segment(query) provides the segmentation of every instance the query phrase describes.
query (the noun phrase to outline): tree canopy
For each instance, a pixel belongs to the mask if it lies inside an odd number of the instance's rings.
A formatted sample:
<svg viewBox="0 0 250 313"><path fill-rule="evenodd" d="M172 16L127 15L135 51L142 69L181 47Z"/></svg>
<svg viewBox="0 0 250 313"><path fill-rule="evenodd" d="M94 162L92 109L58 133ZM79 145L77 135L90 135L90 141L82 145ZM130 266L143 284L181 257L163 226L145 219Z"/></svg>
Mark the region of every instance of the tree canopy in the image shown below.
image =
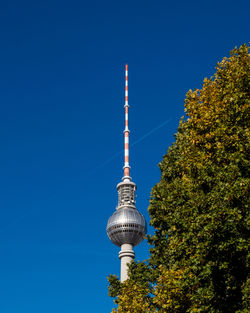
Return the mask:
<svg viewBox="0 0 250 313"><path fill-rule="evenodd" d="M186 94L185 104L186 118L181 120L174 142L159 165L161 172L161 179L152 189L149 208L150 222L156 232L147 239L151 246L149 261L130 264L129 279L121 284L115 276L110 276L109 292L119 306L112 312L148 313L163 312L190 313L201 312L221 313L230 312L249 312L249 280L248 276L249 264L248 238L249 218L248 212L250 184L249 174L250 170L249 162L250 88L250 59L247 45L236 48L216 66L216 72L213 77L204 80L202 89L191 90Z"/></svg>

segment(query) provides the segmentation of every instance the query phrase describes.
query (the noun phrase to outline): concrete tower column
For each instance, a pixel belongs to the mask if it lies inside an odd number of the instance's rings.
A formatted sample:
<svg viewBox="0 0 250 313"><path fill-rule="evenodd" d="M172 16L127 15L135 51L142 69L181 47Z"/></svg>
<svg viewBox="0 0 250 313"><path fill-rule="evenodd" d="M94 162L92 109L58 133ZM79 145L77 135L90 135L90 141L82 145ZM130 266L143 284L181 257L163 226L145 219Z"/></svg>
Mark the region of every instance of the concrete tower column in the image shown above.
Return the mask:
<svg viewBox="0 0 250 313"><path fill-rule="evenodd" d="M134 259L135 255L134 251L133 250L133 246L130 244L122 244L121 246L121 250L119 253L119 257L121 261L121 274L120 281L123 282L128 279L128 273L127 268L129 263Z"/></svg>

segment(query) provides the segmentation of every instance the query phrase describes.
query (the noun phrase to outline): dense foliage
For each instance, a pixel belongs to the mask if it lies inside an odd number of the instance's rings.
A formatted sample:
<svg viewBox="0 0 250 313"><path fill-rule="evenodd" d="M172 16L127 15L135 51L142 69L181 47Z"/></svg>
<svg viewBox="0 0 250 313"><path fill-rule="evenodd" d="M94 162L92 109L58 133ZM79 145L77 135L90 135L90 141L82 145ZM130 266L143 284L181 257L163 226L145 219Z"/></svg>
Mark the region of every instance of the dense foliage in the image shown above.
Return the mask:
<svg viewBox="0 0 250 313"><path fill-rule="evenodd" d="M249 174L250 169L249 165L250 83L250 59L247 46L243 45L238 49L233 50L229 58L225 58L217 65L215 74L212 78L204 80L202 89L188 92L185 101L187 120L181 120L176 137L176 141L170 148L160 164L161 180L152 190L149 211L152 225L156 233L148 238L151 256L146 263L132 263L130 267L130 278L121 285L115 276L110 276L110 295L114 297L118 307L114 312L146 313L161 312L214 312L249 312L249 291L248 268L249 264L248 241L249 216L248 212L250 183Z"/></svg>

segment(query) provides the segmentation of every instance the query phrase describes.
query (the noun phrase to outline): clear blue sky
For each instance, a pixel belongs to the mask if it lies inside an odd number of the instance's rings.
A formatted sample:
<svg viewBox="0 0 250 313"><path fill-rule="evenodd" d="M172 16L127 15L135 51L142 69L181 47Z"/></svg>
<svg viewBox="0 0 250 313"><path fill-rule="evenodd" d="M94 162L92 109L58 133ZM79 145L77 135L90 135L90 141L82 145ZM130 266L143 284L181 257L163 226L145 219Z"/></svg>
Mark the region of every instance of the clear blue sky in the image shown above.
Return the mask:
<svg viewBox="0 0 250 313"><path fill-rule="evenodd" d="M138 186L137 207L149 220L147 210L151 187L160 179L158 164L172 142L180 119L184 112L183 105L186 92L190 89L200 88L204 77L212 75L217 61L221 60L235 46L249 41L249 1L176 1L79 1L17 1L7 0L0 3L0 231L0 313L107 313L114 305L108 296L106 278L110 273L119 274L118 248L112 245L106 235L106 223L109 216L114 212L117 201L116 185L122 177L123 156L119 154L123 146L124 65L129 64L129 91L131 142L136 143L131 150L131 175ZM143 243L136 250L136 259L142 260L148 257L147 244Z"/></svg>

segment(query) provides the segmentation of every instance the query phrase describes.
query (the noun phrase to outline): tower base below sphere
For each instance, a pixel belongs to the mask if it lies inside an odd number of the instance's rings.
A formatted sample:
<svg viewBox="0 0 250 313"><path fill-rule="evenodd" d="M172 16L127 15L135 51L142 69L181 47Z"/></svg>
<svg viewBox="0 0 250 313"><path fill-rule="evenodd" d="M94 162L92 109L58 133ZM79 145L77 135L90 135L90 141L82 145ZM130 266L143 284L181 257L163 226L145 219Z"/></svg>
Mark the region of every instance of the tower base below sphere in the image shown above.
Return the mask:
<svg viewBox="0 0 250 313"><path fill-rule="evenodd" d="M124 244L122 245L121 246L121 250L119 253L119 257L121 261L121 270L120 281L123 282L128 279L128 264L134 259L135 255L134 251L133 250L133 246L130 244Z"/></svg>

